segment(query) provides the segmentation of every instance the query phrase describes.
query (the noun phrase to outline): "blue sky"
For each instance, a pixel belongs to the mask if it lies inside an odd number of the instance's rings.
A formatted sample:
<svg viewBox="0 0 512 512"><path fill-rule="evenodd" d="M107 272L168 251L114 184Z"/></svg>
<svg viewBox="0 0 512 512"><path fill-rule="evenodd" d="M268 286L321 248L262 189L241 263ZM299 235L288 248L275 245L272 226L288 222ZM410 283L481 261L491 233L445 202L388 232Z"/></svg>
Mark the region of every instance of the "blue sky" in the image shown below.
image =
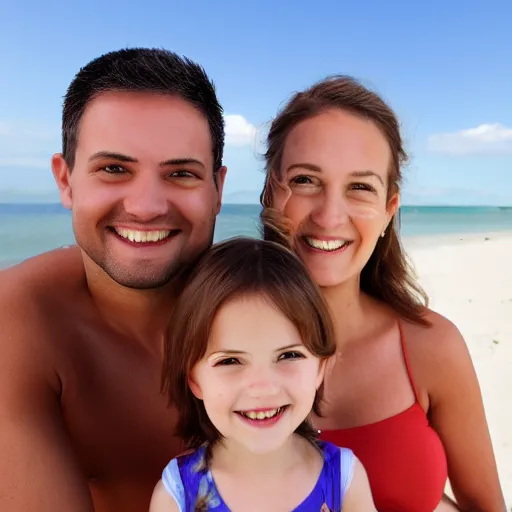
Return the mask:
<svg viewBox="0 0 512 512"><path fill-rule="evenodd" d="M49 166L50 154L60 150L60 121L62 98L77 69L104 52L128 46L162 46L201 62L215 82L226 113L228 128L226 202L256 202L262 182L262 160L250 135L267 124L290 94L331 73L351 74L384 95L400 117L412 162L406 170L404 202L430 204L512 204L512 31L512 1L492 1L460 0L419 2L393 1L302 1L286 2L186 1L110 2L29 1L3 2L0 11L0 201L18 197L55 198L55 188Z"/></svg>

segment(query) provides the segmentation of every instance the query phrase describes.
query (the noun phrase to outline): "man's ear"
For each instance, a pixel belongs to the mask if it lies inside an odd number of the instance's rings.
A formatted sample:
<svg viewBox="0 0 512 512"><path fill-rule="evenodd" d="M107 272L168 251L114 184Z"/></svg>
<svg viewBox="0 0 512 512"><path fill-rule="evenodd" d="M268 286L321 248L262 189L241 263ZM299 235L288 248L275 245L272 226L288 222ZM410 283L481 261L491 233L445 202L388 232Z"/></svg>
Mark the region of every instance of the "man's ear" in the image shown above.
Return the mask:
<svg viewBox="0 0 512 512"><path fill-rule="evenodd" d="M70 182L70 171L68 166L64 159L63 155L59 153L52 155L51 164L53 175L59 190L60 199L63 206L68 209L71 209L72 205L72 190Z"/></svg>
<svg viewBox="0 0 512 512"><path fill-rule="evenodd" d="M214 179L218 197L217 201L216 212L217 214L221 211L223 192L227 171L227 167L222 165L214 174Z"/></svg>

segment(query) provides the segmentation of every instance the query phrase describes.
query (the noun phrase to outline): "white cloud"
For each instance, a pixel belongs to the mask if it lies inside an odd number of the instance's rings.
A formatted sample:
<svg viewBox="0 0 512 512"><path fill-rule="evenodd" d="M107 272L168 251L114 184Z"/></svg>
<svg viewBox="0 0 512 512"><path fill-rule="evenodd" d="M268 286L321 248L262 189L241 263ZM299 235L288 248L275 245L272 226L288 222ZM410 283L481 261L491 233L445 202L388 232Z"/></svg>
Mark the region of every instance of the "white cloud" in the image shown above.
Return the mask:
<svg viewBox="0 0 512 512"><path fill-rule="evenodd" d="M456 132L443 133L431 135L428 140L428 149L433 152L438 153L455 156L475 155L479 154L494 155L512 154L512 129L498 123L494 124L482 124L477 127Z"/></svg>
<svg viewBox="0 0 512 512"><path fill-rule="evenodd" d="M258 129L248 121L241 115L236 114L224 115L225 124L226 144L235 146L254 145L258 133Z"/></svg>
<svg viewBox="0 0 512 512"><path fill-rule="evenodd" d="M0 121L0 168L20 168L49 169L51 155L60 149L60 135L59 128L36 124ZM233 146L245 146L258 147L260 131L240 114L225 115L226 145Z"/></svg>

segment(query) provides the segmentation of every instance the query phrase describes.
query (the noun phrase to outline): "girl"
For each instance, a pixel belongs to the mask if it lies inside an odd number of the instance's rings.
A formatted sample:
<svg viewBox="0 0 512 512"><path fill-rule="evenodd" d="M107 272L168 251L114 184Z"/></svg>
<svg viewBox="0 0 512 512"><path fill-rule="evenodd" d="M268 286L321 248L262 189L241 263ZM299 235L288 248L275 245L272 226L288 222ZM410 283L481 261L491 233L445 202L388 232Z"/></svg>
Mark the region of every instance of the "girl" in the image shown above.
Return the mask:
<svg viewBox="0 0 512 512"><path fill-rule="evenodd" d="M273 242L244 238L238 238L218 244L205 254L196 267L174 313L174 324L165 347L163 387L180 413L178 433L185 441L188 451L169 463L154 491L149 512L233 511L238 512L285 511L310 512L375 510L364 468L349 450L318 441L308 419L313 410L317 415L325 363L335 350L329 315L320 293L310 279L304 267L291 251Z"/></svg>

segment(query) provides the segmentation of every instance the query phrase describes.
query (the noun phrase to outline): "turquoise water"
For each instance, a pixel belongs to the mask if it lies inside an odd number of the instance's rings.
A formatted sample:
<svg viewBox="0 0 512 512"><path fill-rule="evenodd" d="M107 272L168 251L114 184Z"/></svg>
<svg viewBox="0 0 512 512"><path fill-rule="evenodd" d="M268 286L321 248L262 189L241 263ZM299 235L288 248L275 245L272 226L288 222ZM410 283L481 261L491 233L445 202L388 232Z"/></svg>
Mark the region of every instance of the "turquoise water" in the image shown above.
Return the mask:
<svg viewBox="0 0 512 512"><path fill-rule="evenodd" d="M70 213L58 204L0 204L0 269L39 253L63 245L74 243ZM488 207L447 207L403 206L401 210L401 234L406 237L411 236L427 236L457 233L481 233L503 231L512 231L512 208ZM258 205L241 205L225 204L219 216L215 234L215 241L239 235L258 236L258 217L260 209Z"/></svg>

